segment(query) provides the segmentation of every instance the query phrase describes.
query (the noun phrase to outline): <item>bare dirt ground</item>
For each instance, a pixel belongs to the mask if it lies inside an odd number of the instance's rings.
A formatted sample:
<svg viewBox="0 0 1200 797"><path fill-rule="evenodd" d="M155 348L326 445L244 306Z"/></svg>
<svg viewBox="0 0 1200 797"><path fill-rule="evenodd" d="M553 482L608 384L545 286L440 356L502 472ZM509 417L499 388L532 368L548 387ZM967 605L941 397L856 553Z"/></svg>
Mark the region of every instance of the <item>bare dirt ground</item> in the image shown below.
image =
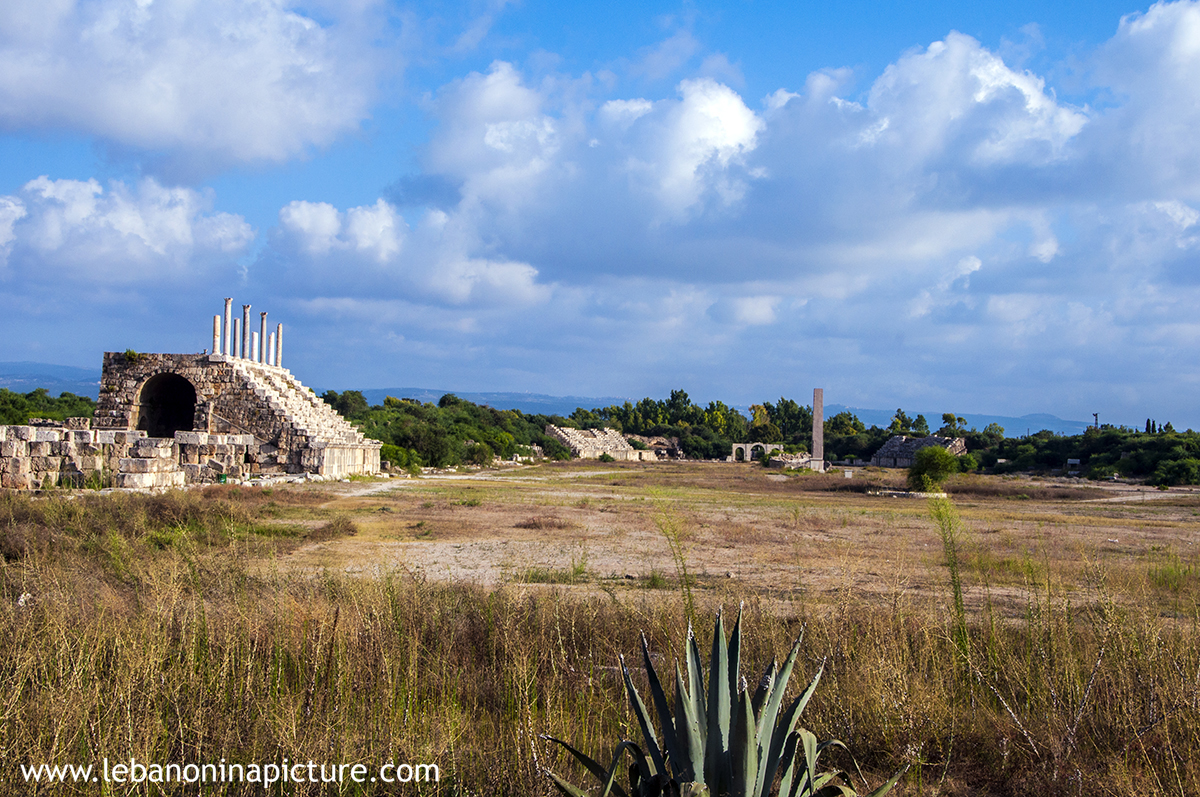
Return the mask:
<svg viewBox="0 0 1200 797"><path fill-rule="evenodd" d="M354 574L411 573L425 578L468 581L483 585L551 583L573 591L618 593L634 590L678 590L682 565L702 595L755 594L769 600L813 599L835 603L848 593L875 603L944 601L948 578L943 543L925 500L877 497L851 489L899 486L904 473L861 469L853 477L782 474L744 463L605 463L576 462L529 468L336 485L337 497L325 507L348 515L360 529L355 536L304 545L269 566L316 573L328 569ZM1084 605L1108 590L1165 604L1196 593L1200 492L992 477L961 477L950 486L962 526L959 550L969 612L989 604L1003 616L1020 617L1036 592Z"/></svg>

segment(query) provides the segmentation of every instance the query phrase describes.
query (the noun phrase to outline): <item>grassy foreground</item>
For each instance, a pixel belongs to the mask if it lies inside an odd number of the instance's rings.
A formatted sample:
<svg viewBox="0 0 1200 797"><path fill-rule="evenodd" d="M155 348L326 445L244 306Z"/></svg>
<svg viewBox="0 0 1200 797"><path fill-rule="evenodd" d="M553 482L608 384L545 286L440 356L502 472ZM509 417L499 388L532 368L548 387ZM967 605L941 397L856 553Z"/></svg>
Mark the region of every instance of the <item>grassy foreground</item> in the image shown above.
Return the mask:
<svg viewBox="0 0 1200 797"><path fill-rule="evenodd" d="M1200 794L1200 618L1194 602L1168 611L1115 592L1101 566L1090 573L1091 600L1074 606L1047 583L1027 582L1027 611L1016 621L961 610L957 521L952 506L939 509L946 561L944 592L926 605L865 603L848 590L836 604L773 603L730 587L693 596L651 590L583 596L562 588L506 584L494 589L430 581L401 572L376 576L304 575L269 564L304 541L353 534L355 523L324 508L327 497L315 492L216 489L154 497L131 495L34 498L0 493L0 647L0 794L555 794L540 768L586 780L574 764L539 738L548 733L606 759L618 737L635 738L616 665L616 653L636 653L643 630L666 667L680 652L692 597L700 636L710 633L712 609L746 600L744 663L750 673L785 655L801 625L807 625L797 690L824 659L826 672L804 720L820 737L839 737L856 754L832 762L866 777L856 785L874 787L905 762L914 765L894 794ZM438 784L219 787L25 783L21 765L97 763L104 759L161 763L272 762L364 763L371 772L386 761L438 764Z"/></svg>

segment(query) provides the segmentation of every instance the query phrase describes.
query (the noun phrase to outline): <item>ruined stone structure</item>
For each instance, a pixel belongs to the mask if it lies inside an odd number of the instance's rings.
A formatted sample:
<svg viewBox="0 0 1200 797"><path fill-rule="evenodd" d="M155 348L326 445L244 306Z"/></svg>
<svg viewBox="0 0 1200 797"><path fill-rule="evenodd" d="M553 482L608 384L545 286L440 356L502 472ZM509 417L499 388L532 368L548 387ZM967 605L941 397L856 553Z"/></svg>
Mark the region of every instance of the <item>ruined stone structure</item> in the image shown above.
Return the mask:
<svg viewBox="0 0 1200 797"><path fill-rule="evenodd" d="M658 458L653 450L642 451L634 449L621 434L615 430L607 428L581 430L547 424L545 431L547 435L562 442L571 452L573 456L581 458L597 458L606 453L615 460L630 461L654 461Z"/></svg>
<svg viewBox="0 0 1200 797"><path fill-rule="evenodd" d="M329 479L380 471L380 443L367 439L282 366L282 325L266 335L266 313L260 314L261 332L247 334L250 305L243 306L242 328L231 316L231 298L226 300L224 317L214 316L212 354L168 354L104 353L101 393L93 421L72 418L65 424L42 422L28 426L0 427L0 482L4 487L27 488L59 486L169 487L266 475L311 474Z"/></svg>
<svg viewBox="0 0 1200 797"><path fill-rule="evenodd" d="M765 443L756 442L752 443L733 443L731 454L726 461L735 462L750 461L760 456L765 452L769 454L775 451L783 452L784 446L780 443Z"/></svg>
<svg viewBox="0 0 1200 797"><path fill-rule="evenodd" d="M960 456L967 451L964 438L950 438L931 435L923 437L893 436L878 450L871 460L871 466L905 468L913 466L916 454L920 449L931 446L939 446L946 449L956 456Z"/></svg>
<svg viewBox="0 0 1200 797"><path fill-rule="evenodd" d="M647 446L646 450L641 451L642 459L652 459L662 460L681 459L686 457L680 446L680 441L678 437L653 436L646 436L630 434L623 435L631 445L636 441ZM647 455L652 452L654 454L652 458Z"/></svg>
<svg viewBox="0 0 1200 797"><path fill-rule="evenodd" d="M824 444L823 425L824 421L823 410L823 388L814 388L812 409L813 414L811 460L821 465L817 470L824 471Z"/></svg>

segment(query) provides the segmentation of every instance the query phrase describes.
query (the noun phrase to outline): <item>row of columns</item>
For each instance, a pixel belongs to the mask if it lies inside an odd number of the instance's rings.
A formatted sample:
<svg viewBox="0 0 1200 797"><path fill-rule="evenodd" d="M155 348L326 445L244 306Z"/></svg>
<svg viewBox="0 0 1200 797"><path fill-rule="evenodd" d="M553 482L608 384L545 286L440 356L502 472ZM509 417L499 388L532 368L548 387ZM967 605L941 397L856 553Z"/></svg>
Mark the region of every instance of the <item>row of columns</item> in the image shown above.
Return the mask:
<svg viewBox="0 0 1200 797"><path fill-rule="evenodd" d="M283 338L283 326L279 323L274 332L267 334L267 312L260 312L260 331L251 332L250 304L242 305L242 319L232 317L232 298L225 298L224 315L214 315L213 323L212 353L279 367L282 367Z"/></svg>

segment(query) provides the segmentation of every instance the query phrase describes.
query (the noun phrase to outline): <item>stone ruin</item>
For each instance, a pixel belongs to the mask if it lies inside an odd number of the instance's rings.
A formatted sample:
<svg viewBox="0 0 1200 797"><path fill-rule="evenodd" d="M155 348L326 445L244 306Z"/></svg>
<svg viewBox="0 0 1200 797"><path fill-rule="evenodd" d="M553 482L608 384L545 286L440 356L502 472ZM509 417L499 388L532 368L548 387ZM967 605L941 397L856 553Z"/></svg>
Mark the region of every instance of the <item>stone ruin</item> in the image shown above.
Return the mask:
<svg viewBox="0 0 1200 797"><path fill-rule="evenodd" d="M937 446L944 448L957 457L967 453L965 438L953 438L930 435L923 437L892 436L876 453L871 460L871 465L881 467L908 468L914 464L917 452L926 447Z"/></svg>
<svg viewBox="0 0 1200 797"><path fill-rule="evenodd" d="M824 456L824 423L823 388L814 388L812 408L813 413L811 453L787 454L782 443L736 443L732 445L731 454L726 458L726 462L748 462L766 453L768 457L767 466L772 467L813 470L819 472L825 472L827 468Z"/></svg>
<svg viewBox="0 0 1200 797"><path fill-rule="evenodd" d="M642 450L634 449L620 432L609 428L581 430L547 424L545 434L563 443L575 457L586 459L590 458L595 459L606 453L615 460L630 461L656 461L658 457L654 450Z"/></svg>
<svg viewBox="0 0 1200 797"><path fill-rule="evenodd" d="M243 319L231 318L231 299L226 299L224 316L214 316L211 353L177 354L104 353L100 396L93 419L73 418L63 422L39 420L20 426L0 426L0 487L22 489L73 487L161 488L288 474L330 479L380 471L380 442L369 440L283 367L282 324L268 335L265 312L260 313L260 332L250 331L250 305L243 305Z"/></svg>

